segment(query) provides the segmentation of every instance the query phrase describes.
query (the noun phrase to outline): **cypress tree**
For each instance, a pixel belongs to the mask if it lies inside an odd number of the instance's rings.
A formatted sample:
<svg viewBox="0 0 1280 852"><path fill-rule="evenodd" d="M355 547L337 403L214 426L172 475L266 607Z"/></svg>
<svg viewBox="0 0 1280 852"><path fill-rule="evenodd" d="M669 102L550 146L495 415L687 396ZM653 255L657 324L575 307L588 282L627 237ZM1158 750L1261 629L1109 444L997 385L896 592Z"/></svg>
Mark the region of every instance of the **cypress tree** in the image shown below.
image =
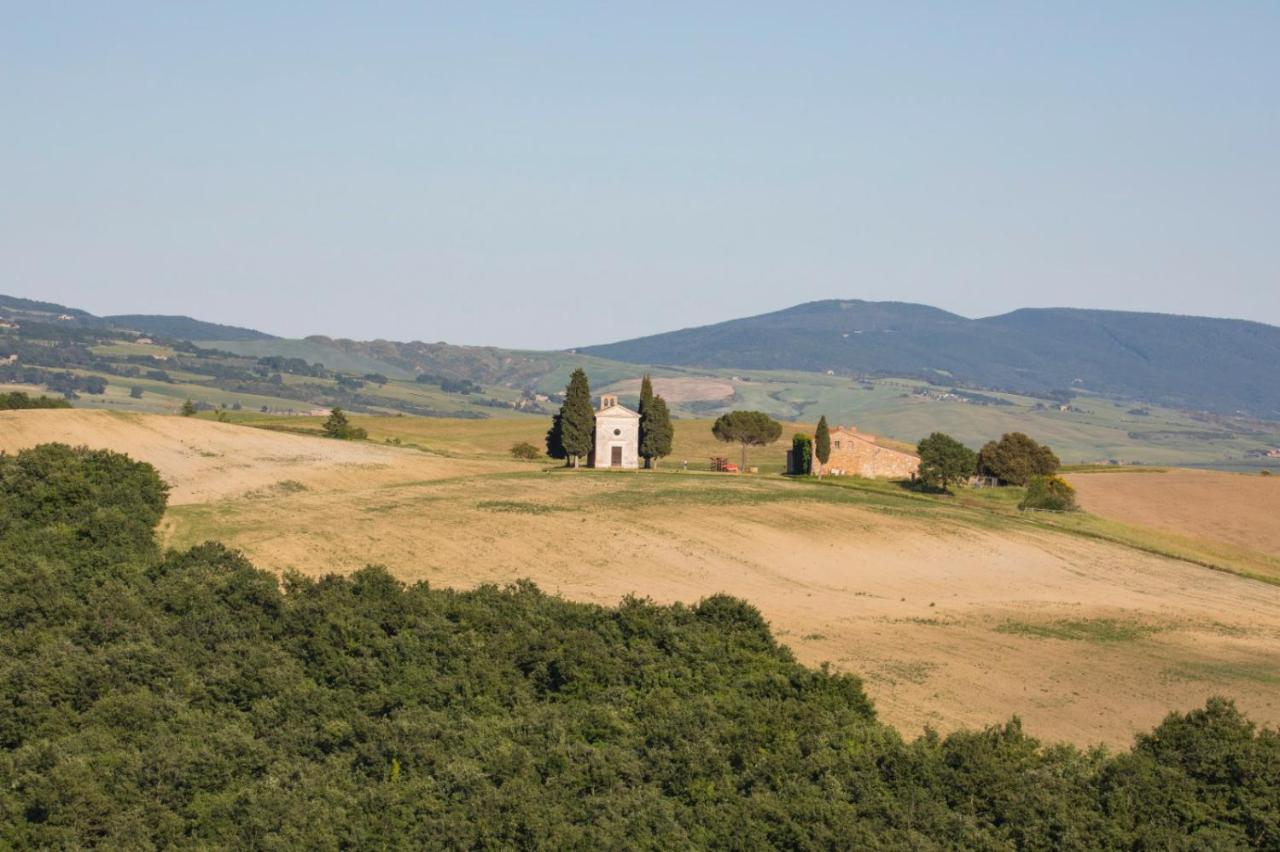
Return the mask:
<svg viewBox="0 0 1280 852"><path fill-rule="evenodd" d="M640 392L639 405L639 411L643 414L647 406L653 403L654 398L654 394L650 375L646 373L643 375Z"/></svg>
<svg viewBox="0 0 1280 852"><path fill-rule="evenodd" d="M787 472L799 475L810 475L812 471L813 440L805 434L798 433L793 436L792 459L792 469Z"/></svg>
<svg viewBox="0 0 1280 852"><path fill-rule="evenodd" d="M562 415L558 411L553 417L552 424L546 435L546 451L548 456L553 459L567 459L567 454L563 446L562 429Z"/></svg>
<svg viewBox="0 0 1280 852"><path fill-rule="evenodd" d="M656 467L657 460L671 454L673 439L673 429L667 404L661 396L655 396L647 406L647 414L641 419L642 435L640 452L646 459L646 465Z"/></svg>
<svg viewBox="0 0 1280 852"><path fill-rule="evenodd" d="M565 399L560 411L560 441L566 455L570 460L572 467L578 467L580 459L591 452L594 436L595 414L591 399L588 380L584 371L580 367L572 373L566 390Z"/></svg>
<svg viewBox="0 0 1280 852"><path fill-rule="evenodd" d="M825 415L822 415L817 425L814 438L814 455L819 463L819 476L821 476L823 468L830 458L831 443L829 426Z"/></svg>
<svg viewBox="0 0 1280 852"><path fill-rule="evenodd" d="M643 375L640 391L638 411L640 416L638 439L640 455L645 459L645 465L647 469L652 466L652 456L646 452L647 436L651 426L652 412L654 396L650 374Z"/></svg>

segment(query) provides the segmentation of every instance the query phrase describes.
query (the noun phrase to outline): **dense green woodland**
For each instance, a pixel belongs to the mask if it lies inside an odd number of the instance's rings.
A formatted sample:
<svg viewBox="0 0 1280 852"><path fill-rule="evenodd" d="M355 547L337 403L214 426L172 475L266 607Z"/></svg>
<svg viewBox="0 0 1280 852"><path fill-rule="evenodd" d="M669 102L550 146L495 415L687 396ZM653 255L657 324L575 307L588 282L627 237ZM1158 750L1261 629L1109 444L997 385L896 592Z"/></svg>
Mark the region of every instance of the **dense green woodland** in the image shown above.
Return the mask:
<svg viewBox="0 0 1280 852"><path fill-rule="evenodd" d="M721 595L690 606L663 607L633 598L615 609L565 602L527 584L462 592L401 584L377 567L346 577L280 579L216 544L162 554L152 533L165 508L166 490L153 469L112 453L46 445L0 461L0 847L505 848L1215 849L1280 847L1280 736L1253 727L1225 700L1167 720L1122 755L1039 745L1016 724L907 741L876 718L857 678L799 666L750 605Z"/></svg>

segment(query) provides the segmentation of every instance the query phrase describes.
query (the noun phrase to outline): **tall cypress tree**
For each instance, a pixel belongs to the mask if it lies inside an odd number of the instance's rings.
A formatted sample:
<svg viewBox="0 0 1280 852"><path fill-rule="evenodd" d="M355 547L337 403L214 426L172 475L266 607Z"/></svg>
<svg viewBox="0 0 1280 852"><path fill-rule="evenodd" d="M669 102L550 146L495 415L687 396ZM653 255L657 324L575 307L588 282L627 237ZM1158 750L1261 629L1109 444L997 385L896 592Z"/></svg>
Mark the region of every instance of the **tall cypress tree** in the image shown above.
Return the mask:
<svg viewBox="0 0 1280 852"><path fill-rule="evenodd" d="M566 390L565 399L560 411L560 440L567 457L571 460L571 467L578 467L581 457L589 455L593 444L595 421L595 414L591 399L588 380L584 371L579 367L572 374Z"/></svg>
<svg viewBox="0 0 1280 852"><path fill-rule="evenodd" d="M822 469L829 460L831 447L830 431L826 417L822 415L816 428L814 439L814 453L819 463L819 477L822 473Z"/></svg>
<svg viewBox="0 0 1280 852"><path fill-rule="evenodd" d="M645 449L647 443L646 439L651 425L652 411L654 396L650 375L646 373L643 376L641 385L638 410L640 415L639 432L638 437L640 454L645 460L645 468L652 467L652 456Z"/></svg>
<svg viewBox="0 0 1280 852"><path fill-rule="evenodd" d="M670 454L672 450L673 436L673 429L667 404L661 396L655 396L648 405L646 418L642 418L643 436L640 450L649 466L656 467L657 460Z"/></svg>
<svg viewBox="0 0 1280 852"><path fill-rule="evenodd" d="M563 446L562 419L561 413L557 412L553 417L552 424L546 435L546 452L549 457L555 459L565 459L568 467L568 456Z"/></svg>

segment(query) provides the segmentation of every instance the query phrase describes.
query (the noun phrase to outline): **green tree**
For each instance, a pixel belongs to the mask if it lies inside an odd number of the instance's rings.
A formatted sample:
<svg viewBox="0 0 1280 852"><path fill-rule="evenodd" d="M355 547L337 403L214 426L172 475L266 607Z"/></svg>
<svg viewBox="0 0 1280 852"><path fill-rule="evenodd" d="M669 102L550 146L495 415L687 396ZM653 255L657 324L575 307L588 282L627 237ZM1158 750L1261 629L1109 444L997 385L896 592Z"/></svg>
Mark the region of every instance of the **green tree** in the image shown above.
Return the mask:
<svg viewBox="0 0 1280 852"><path fill-rule="evenodd" d="M340 407L336 407L331 410L330 415L321 428L327 437L343 440L360 440L368 437L365 429L352 425L346 415Z"/></svg>
<svg viewBox="0 0 1280 852"><path fill-rule="evenodd" d="M782 428L781 424L762 411L733 411L719 417L712 426L712 431L717 440L726 443L741 443L741 468L746 469L747 446L765 446L774 442L781 436Z"/></svg>
<svg viewBox="0 0 1280 852"><path fill-rule="evenodd" d="M813 441L808 435L798 433L793 436L792 447L792 468L790 472L799 475L808 475L812 473Z"/></svg>
<svg viewBox="0 0 1280 852"><path fill-rule="evenodd" d="M461 590L400 581L380 567L323 576L263 571L219 543L162 551L154 533L165 509L165 486L154 468L108 451L45 445L0 459L0 848L374 848L390 837L408 848L722 848L753 838L766 848L1193 849L1277 849L1280 843L1280 731L1257 727L1222 697L1188 713L1173 713L1125 752L1038 743L1017 722L907 739L879 720L857 676L802 665L776 640L759 608L723 594L669 607L631 596L611 607L567 601L526 581Z"/></svg>
<svg viewBox="0 0 1280 852"><path fill-rule="evenodd" d="M181 416L188 417L194 416L197 412L197 408L194 402L188 398L181 407Z"/></svg>
<svg viewBox="0 0 1280 852"><path fill-rule="evenodd" d="M546 434L545 441L546 453L550 458L558 460L565 460L568 456L563 444L562 414L558 411L552 418L552 422Z"/></svg>
<svg viewBox="0 0 1280 852"><path fill-rule="evenodd" d="M817 425L814 437L814 454L819 463L819 475L821 476L822 468L826 465L830 458L831 444L830 431L826 416L822 415Z"/></svg>
<svg viewBox="0 0 1280 852"><path fill-rule="evenodd" d="M1060 468L1060 461L1049 447L1039 444L1024 433L1005 433L999 441L992 441L983 446L977 457L977 471L980 475L993 476L1006 483L1016 485L1026 485L1034 476L1052 476Z"/></svg>
<svg viewBox="0 0 1280 852"><path fill-rule="evenodd" d="M143 398L144 394L144 389L139 386L133 386L130 390L130 397L133 399L139 399Z"/></svg>
<svg viewBox="0 0 1280 852"><path fill-rule="evenodd" d="M936 432L918 442L917 451L920 458L919 477L926 486L937 488L947 491L950 484L965 479L973 473L976 463L976 453L950 436L943 433Z"/></svg>
<svg viewBox="0 0 1280 852"><path fill-rule="evenodd" d="M646 466L656 468L658 460L669 455L672 451L674 430L671 421L668 406L661 395L653 397L646 407L646 412L641 419L641 436L640 453L646 460Z"/></svg>
<svg viewBox="0 0 1280 852"><path fill-rule="evenodd" d="M559 442L571 467L578 467L581 458L590 454L594 439L595 417L587 375L579 368L573 371L566 389L565 398L559 414Z"/></svg>
<svg viewBox="0 0 1280 852"><path fill-rule="evenodd" d="M638 411L640 416L638 440L639 444L639 453L645 460L646 469L651 466L650 459L645 453L646 439L646 433L650 425L649 420L654 397L650 374L645 373L642 377L638 403Z"/></svg>

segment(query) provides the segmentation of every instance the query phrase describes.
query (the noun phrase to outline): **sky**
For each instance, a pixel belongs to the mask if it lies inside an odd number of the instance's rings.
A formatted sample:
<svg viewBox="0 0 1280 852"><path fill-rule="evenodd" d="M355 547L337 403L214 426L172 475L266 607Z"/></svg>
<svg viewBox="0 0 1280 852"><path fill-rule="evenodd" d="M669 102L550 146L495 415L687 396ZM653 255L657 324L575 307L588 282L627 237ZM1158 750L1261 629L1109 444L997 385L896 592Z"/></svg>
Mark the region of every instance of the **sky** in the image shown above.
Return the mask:
<svg viewBox="0 0 1280 852"><path fill-rule="evenodd" d="M0 292L72 305L97 313L179 313L289 336L322 335L561 349L720 321L826 298L917 301L976 318L1027 306L1071 306L1226 316L1280 323L1280 2L771 3L244 3L0 2Z"/></svg>

